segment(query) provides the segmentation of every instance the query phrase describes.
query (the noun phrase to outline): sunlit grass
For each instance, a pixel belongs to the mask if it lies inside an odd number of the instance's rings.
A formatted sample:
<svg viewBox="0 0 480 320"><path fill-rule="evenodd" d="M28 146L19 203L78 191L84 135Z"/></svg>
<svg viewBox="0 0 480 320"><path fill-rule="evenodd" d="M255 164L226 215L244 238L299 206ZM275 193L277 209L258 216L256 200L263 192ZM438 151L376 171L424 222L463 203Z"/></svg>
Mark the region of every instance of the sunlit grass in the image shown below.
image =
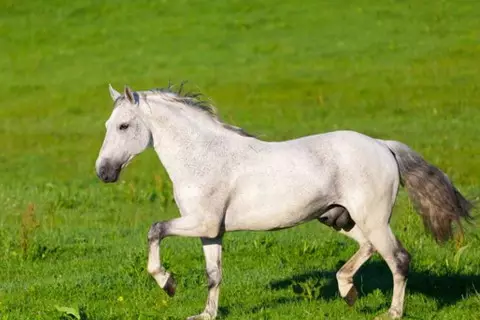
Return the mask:
<svg viewBox="0 0 480 320"><path fill-rule="evenodd" d="M178 295L170 300L146 273L146 234L152 222L178 215L171 194L171 185L153 151L143 154L130 165L117 185L104 185L95 177L94 164L103 138L104 122L112 110L107 84L111 83L120 90L125 83L138 90L164 86L170 81L190 80L190 88L201 90L215 102L223 119L267 140L279 140L339 129L353 129L376 137L400 140L410 145L449 174L464 193L474 198L480 193L480 49L478 38L480 5L473 1L446 1L424 4L394 1L279 2L209 1L23 1L0 0L0 279L0 319L57 319L61 318L104 319L179 319L201 312L206 298L203 257L199 239L169 238L163 244L162 257L179 282ZM224 276L220 304L221 319L366 319L387 311L391 297L391 274L383 261L375 256L355 278L362 298L350 309L338 296L334 272L356 251L356 244L314 221L293 229L269 233L240 232L224 236ZM413 256L412 269L407 288L406 319L473 319L480 317L480 232L470 225L460 252L453 242L440 248L423 231L419 217L413 212L405 194L400 193L392 228Z"/></svg>

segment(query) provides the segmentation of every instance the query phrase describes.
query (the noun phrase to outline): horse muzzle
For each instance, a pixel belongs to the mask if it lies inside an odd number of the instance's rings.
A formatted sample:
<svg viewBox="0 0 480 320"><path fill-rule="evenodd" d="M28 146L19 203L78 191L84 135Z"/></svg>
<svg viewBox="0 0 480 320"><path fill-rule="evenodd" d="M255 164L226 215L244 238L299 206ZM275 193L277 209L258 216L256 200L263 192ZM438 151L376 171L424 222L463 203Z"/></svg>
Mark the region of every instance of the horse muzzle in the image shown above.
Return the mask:
<svg viewBox="0 0 480 320"><path fill-rule="evenodd" d="M118 164L108 160L103 160L97 167L96 171L97 175L103 182L108 183L112 183L117 181L119 177L122 166L121 164Z"/></svg>

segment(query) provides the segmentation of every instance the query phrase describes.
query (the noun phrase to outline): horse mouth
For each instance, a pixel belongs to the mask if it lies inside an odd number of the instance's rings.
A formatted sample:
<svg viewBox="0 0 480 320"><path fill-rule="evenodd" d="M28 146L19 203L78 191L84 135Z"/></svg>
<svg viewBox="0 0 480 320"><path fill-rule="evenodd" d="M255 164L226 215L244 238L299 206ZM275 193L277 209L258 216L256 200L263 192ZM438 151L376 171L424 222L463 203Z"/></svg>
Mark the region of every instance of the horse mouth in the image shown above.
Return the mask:
<svg viewBox="0 0 480 320"><path fill-rule="evenodd" d="M134 157L134 155L132 155L126 160L128 161L126 161L120 166L120 170L124 168L129 165L131 161Z"/></svg>

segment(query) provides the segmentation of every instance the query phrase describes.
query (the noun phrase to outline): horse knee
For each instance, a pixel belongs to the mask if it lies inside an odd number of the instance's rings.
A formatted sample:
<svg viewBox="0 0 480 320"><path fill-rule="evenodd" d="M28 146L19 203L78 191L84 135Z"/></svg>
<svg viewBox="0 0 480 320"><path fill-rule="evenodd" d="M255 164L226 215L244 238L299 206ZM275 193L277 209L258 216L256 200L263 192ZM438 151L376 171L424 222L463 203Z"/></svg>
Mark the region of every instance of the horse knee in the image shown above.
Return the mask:
<svg viewBox="0 0 480 320"><path fill-rule="evenodd" d="M337 282L352 282L352 277L348 275L347 276L344 269L343 271L343 267L336 272L336 276Z"/></svg>
<svg viewBox="0 0 480 320"><path fill-rule="evenodd" d="M338 283L340 283L343 279L343 275L341 271L341 269L337 271L336 274L336 278Z"/></svg>
<svg viewBox="0 0 480 320"><path fill-rule="evenodd" d="M151 226L148 233L148 239L149 243L153 241L159 240L159 239L163 238L164 234L165 234L166 228L165 222L156 222L151 225Z"/></svg>

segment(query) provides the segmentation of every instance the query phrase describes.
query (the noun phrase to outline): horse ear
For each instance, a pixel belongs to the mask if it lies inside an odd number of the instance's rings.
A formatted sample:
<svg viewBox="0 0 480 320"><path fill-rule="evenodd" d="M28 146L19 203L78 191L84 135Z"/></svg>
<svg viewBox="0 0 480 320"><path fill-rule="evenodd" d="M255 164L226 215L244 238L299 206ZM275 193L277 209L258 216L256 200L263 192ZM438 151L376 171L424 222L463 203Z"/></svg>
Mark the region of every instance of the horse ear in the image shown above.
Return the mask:
<svg viewBox="0 0 480 320"><path fill-rule="evenodd" d="M124 91L124 95L128 100L131 104L135 104L137 101L135 92L131 90L128 86L125 86Z"/></svg>
<svg viewBox="0 0 480 320"><path fill-rule="evenodd" d="M112 87L110 83L109 85L109 90L111 97L113 101L116 101L121 94Z"/></svg>

